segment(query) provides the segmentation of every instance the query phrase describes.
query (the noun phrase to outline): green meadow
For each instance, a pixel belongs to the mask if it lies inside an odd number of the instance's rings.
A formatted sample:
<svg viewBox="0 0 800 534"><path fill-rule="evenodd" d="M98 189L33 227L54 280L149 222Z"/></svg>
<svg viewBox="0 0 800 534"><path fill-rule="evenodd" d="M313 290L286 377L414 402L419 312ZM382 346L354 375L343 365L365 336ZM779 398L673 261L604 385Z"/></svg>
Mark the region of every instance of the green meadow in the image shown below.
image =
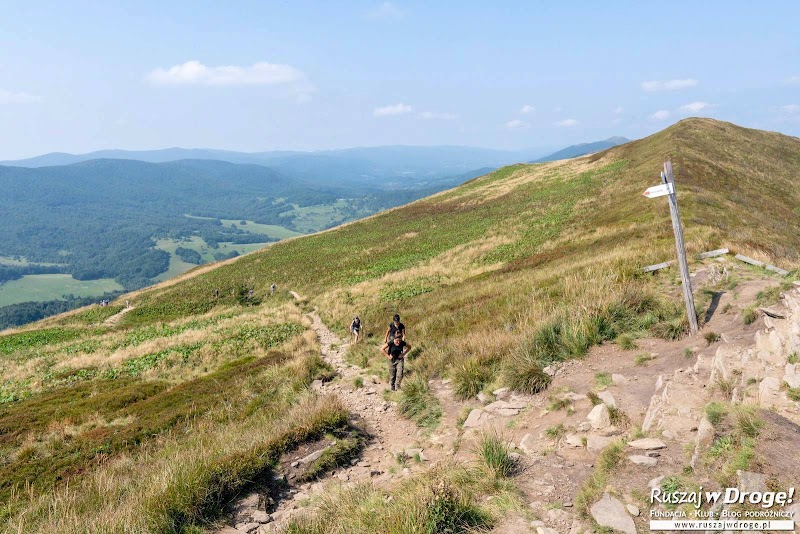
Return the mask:
<svg viewBox="0 0 800 534"><path fill-rule="evenodd" d="M73 295L77 297L83 297L98 296L104 293L121 290L121 286L112 279L104 279L83 281L74 279L70 274L40 274L38 275L27 275L17 280L11 281L0 285L0 307L21 302L36 301L45 301L61 299L65 295Z"/></svg>

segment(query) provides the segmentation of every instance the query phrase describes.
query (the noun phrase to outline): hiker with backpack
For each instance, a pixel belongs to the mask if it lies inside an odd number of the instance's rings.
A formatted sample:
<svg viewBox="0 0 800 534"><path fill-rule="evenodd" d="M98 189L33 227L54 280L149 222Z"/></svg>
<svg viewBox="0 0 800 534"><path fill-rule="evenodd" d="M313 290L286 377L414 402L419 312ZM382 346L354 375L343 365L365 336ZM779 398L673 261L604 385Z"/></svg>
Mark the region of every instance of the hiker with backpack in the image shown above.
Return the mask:
<svg viewBox="0 0 800 534"><path fill-rule="evenodd" d="M394 333L393 340L385 344L382 349L388 360L389 368L389 384L392 391L396 391L400 389L403 376L404 366L404 358L412 347L402 339L402 335L399 330Z"/></svg>

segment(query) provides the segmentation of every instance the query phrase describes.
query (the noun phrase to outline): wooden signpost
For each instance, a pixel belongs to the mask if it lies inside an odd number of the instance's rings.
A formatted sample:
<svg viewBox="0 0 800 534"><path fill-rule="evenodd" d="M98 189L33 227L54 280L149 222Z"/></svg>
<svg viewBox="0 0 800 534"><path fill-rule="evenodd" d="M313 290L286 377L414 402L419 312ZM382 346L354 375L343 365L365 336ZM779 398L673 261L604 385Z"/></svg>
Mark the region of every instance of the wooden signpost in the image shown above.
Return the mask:
<svg viewBox="0 0 800 534"><path fill-rule="evenodd" d="M664 163L664 170L661 174L662 181L661 185L648 188L643 194L650 199L662 196L668 196L672 223L675 236L676 246L686 309L690 327L691 334L695 335L698 331L698 326L684 242L683 231L678 207L671 160Z"/></svg>

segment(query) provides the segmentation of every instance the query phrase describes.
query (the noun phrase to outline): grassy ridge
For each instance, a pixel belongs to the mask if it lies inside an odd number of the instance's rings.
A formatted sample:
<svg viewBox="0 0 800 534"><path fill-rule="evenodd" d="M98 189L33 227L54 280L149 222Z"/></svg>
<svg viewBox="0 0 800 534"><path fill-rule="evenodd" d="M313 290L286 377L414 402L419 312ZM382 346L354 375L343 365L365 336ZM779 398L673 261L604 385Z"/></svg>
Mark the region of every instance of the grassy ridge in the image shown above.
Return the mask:
<svg viewBox="0 0 800 534"><path fill-rule="evenodd" d="M0 336L0 370L5 378L0 394L0 421L7 421L0 450L2 470L28 457L39 471L18 477L11 468L2 473L5 492L34 476L50 482L24 498L15 492L7 512L15 523L70 532L69 517L85 519L98 530L113 531L129 520L143 529L174 530L219 513L219 496L235 491L242 477L270 469L274 443L291 446L279 436L307 436L275 421L276 414L307 402L330 414L302 393L310 379L328 372L314 356L318 348L311 331L298 336L298 325L305 323L287 290L302 294L301 307L317 307L325 322L344 332L354 312L361 315L367 340L349 352L347 360L375 370L382 360L373 345L382 338L391 314L400 311L415 353L408 363L410 387L402 410L424 426L435 426L440 415L425 384L431 376L451 377L455 392L465 398L501 385L533 393L548 386L544 366L583 355L591 346L626 334L629 340L645 335L680 336L685 329L679 286L671 272L643 276L641 266L671 259L675 252L667 204L642 198L641 191L656 183L665 158L674 162L689 255L722 246L790 268L800 265L800 191L793 185L800 168L800 140L708 120L691 119L645 139L577 160L507 167L446 192L334 230L276 244L269 249L129 297L135 307L111 329L99 327L106 316L93 308L50 320L10 336ZM354 530L418 531L441 524L430 503L465 520L452 529L491 524L485 510L472 506L474 496L503 489L480 486L468 470L409 483L409 493L397 492L394 506L376 515L369 512L385 496L365 489L354 489L346 515ZM119 388L130 388L130 403L119 407L82 404L81 391L110 396ZM320 515L307 524L294 525L298 532L324 531L339 508L323 505ZM77 395L74 414L48 414L44 407L56 401L51 395ZM66 491L57 481L75 474L68 465L84 466L76 480L97 503ZM190 450L165 480L156 469L168 464L168 452ZM125 472L144 453L155 461ZM45 519L45 510L57 503L65 513ZM146 489L141 497L126 494L123 484ZM71 465L63 451L79 455ZM278 283L279 293L270 296L271 283ZM462 480L464 492L451 490ZM237 434L229 444L223 436Z"/></svg>

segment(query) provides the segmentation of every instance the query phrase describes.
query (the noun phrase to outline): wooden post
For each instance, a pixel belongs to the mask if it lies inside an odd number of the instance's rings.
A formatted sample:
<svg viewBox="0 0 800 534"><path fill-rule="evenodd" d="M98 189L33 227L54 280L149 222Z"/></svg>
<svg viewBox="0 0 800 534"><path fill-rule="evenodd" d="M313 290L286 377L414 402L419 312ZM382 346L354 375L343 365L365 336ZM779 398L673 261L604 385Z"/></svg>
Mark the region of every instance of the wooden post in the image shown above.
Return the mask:
<svg viewBox="0 0 800 534"><path fill-rule="evenodd" d="M674 184L674 179L671 161L667 161L664 165L664 171L662 174L662 180L671 186L671 191L668 196L672 222L675 236L678 259L686 309L690 327L691 334L694 335L698 333L698 325L693 296L691 283L686 255L682 226L678 208L676 192Z"/></svg>

